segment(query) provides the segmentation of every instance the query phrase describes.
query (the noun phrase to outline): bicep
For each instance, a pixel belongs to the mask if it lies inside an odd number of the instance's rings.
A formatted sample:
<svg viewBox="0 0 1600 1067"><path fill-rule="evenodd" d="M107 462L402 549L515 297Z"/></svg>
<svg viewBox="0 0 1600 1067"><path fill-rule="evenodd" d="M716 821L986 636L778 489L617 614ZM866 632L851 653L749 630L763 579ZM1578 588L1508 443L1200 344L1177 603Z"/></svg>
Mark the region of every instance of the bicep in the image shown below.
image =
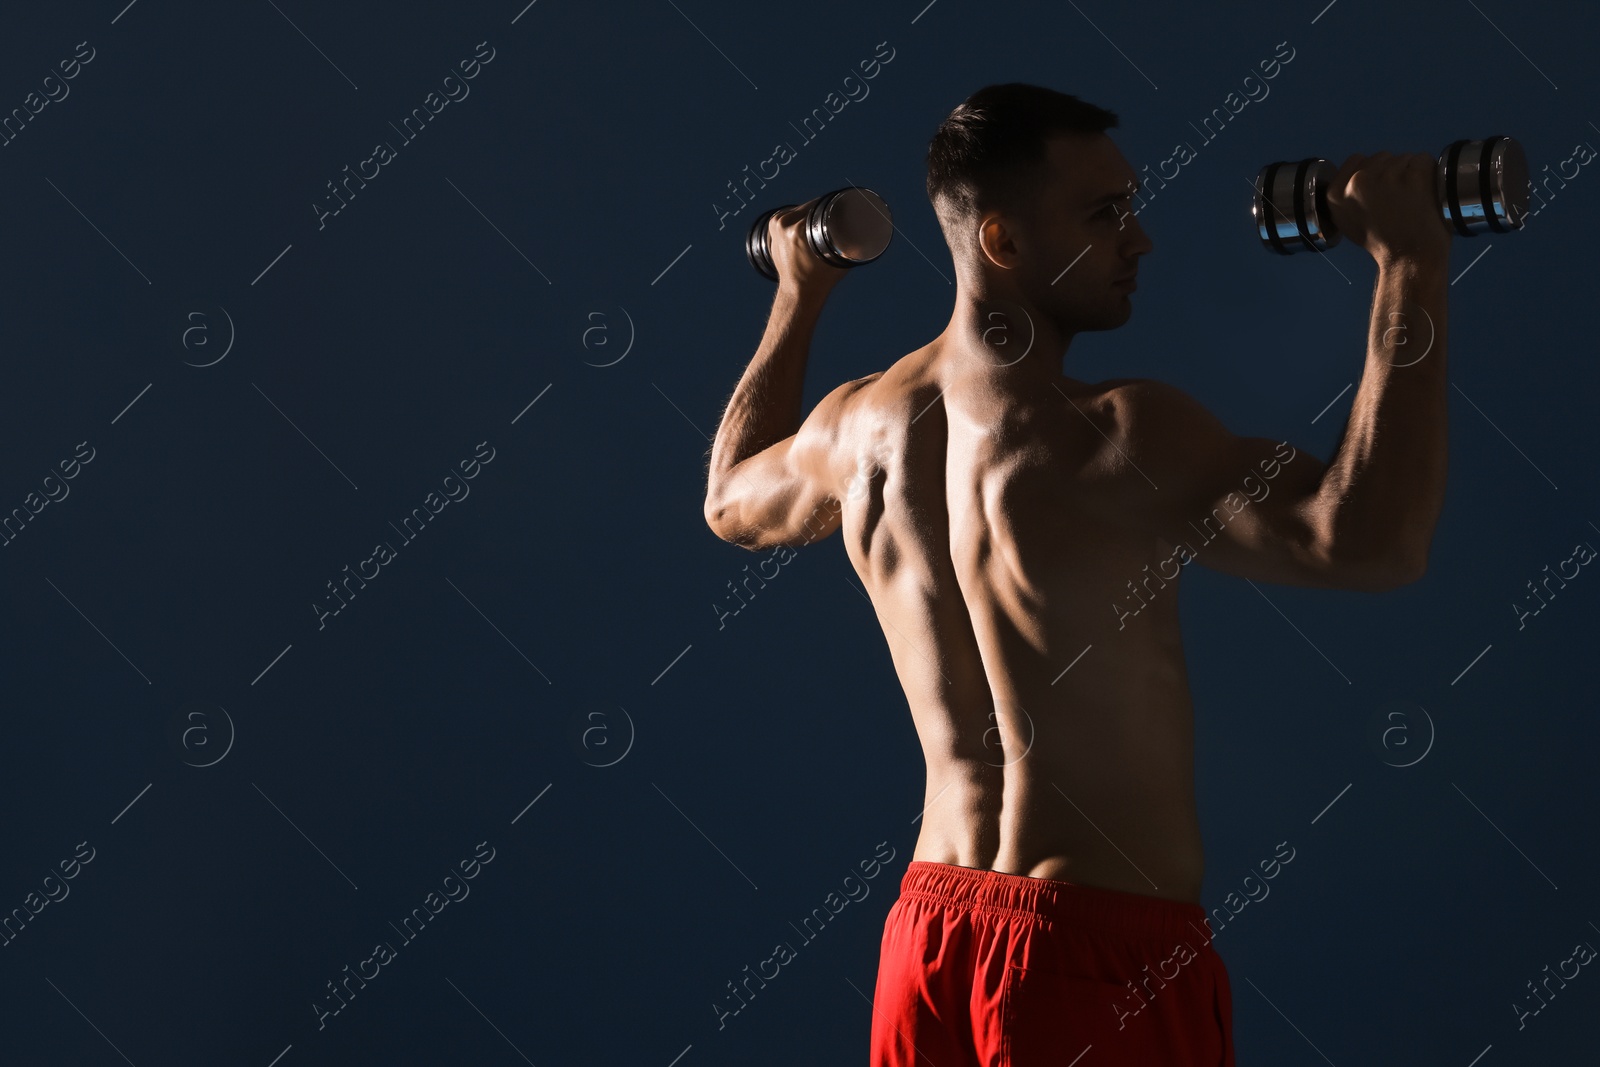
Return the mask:
<svg viewBox="0 0 1600 1067"><path fill-rule="evenodd" d="M1161 538L1179 562L1195 561L1233 576L1284 584L1349 588L1352 577L1329 549L1327 516L1320 511L1319 491L1327 466L1316 457L1284 441L1234 435L1209 411L1175 387L1153 383L1135 390L1128 421L1129 460L1144 470L1132 489L1128 511L1141 531Z"/></svg>
<svg viewBox="0 0 1600 1067"><path fill-rule="evenodd" d="M1216 485L1194 499L1196 516L1186 521L1182 531L1198 562L1229 575L1283 584L1337 588L1350 587L1351 575L1331 553L1324 516L1319 513L1317 492L1325 466L1319 459L1286 443L1263 438L1233 438L1227 443L1232 462L1227 465L1228 479L1215 475Z"/></svg>

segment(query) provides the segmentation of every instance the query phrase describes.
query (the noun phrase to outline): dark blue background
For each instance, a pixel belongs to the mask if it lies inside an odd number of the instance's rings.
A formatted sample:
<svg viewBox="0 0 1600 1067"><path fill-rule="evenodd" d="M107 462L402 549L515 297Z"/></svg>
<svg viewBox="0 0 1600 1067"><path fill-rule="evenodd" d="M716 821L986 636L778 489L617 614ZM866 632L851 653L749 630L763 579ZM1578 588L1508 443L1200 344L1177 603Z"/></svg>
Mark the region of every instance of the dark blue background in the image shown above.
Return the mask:
<svg viewBox="0 0 1600 1067"><path fill-rule="evenodd" d="M1071 92L1120 113L1115 139L1137 169L1190 142L1199 154L1140 214L1154 242L1127 327L1077 339L1064 365L1072 377L1158 376L1195 394L1231 427L1330 457L1362 369L1373 265L1355 246L1279 261L1256 245L1246 182L1269 160L1439 149L1455 138L1515 134L1538 171L1598 143L1593 10L1561 4L1043 5L661 2L329 6L111 0L10 13L0 45L0 113L10 113L86 40L96 56L0 153L3 204L0 510L9 515L84 440L95 457L0 553L4 611L1 914L10 914L84 841L95 857L0 953L0 1060L7 1064L655 1064L863 1062L882 922L916 839L921 756L883 641L837 538L800 552L739 614L717 621L729 584L760 558L714 538L701 517L708 438L761 335L773 288L745 263L742 234L757 210L856 182L887 197L899 229L889 254L836 289L812 347L805 404L927 342L949 318L954 274L923 190L923 150L940 118L980 85L1021 79ZM1520 234L1455 243L1450 293L1450 486L1425 580L1383 596L1260 585L1189 567L1182 607L1193 683L1208 906L1233 980L1239 1063L1529 1064L1591 1054L1599 979L1585 972L1520 1030L1512 1004L1582 941L1600 945L1593 716L1596 580L1585 570L1520 631L1511 604L1582 540L1597 544L1593 334L1596 166L1585 166ZM766 989L720 1029L712 1004L885 841L895 858ZM322 230L311 206L484 40L494 60ZM323 1029L310 1007L483 841L495 859ZM412 545L390 530L484 440L496 456ZM1192 129L1283 42L1295 57L1211 143ZM894 57L811 143L792 129L883 42ZM383 539L399 556L320 631L311 604ZM799 153L751 206L717 228L717 203L782 140ZM1225 900L1284 841L1296 851L1265 897L1228 920ZM1387 749L1375 741L1393 700L1413 710Z"/></svg>

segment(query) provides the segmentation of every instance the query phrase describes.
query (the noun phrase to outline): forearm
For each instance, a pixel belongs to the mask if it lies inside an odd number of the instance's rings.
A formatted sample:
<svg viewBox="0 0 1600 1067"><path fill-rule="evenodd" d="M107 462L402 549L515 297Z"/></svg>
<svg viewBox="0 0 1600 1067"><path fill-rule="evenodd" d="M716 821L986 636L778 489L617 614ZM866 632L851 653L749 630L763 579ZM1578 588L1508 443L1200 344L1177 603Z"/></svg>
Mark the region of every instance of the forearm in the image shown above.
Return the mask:
<svg viewBox="0 0 1600 1067"><path fill-rule="evenodd" d="M779 285L762 340L733 394L720 423L712 449L708 481L708 495L712 495L731 469L746 458L796 432L800 428L805 366L812 339L826 293L803 293L798 289Z"/></svg>
<svg viewBox="0 0 1600 1067"><path fill-rule="evenodd" d="M1422 567L1443 502L1447 472L1447 410L1446 381L1448 262L1441 257L1380 261L1370 319L1365 369L1341 443L1322 481L1317 503L1326 521L1331 553L1343 559L1414 571Z"/></svg>

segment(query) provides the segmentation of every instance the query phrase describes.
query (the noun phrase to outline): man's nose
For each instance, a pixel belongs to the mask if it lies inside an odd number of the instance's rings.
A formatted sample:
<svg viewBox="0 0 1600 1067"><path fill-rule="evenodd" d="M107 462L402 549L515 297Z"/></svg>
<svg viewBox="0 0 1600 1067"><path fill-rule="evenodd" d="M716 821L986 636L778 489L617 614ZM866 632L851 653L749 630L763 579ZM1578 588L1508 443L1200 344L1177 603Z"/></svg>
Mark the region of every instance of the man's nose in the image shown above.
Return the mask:
<svg viewBox="0 0 1600 1067"><path fill-rule="evenodd" d="M1131 211L1122 215L1122 226L1118 227L1122 240L1123 252L1129 256L1140 256L1149 252L1155 245L1150 241L1150 237L1139 224L1139 216Z"/></svg>
<svg viewBox="0 0 1600 1067"><path fill-rule="evenodd" d="M1130 223L1125 239L1124 254L1131 256L1144 255L1153 250L1153 243L1137 220L1130 218Z"/></svg>

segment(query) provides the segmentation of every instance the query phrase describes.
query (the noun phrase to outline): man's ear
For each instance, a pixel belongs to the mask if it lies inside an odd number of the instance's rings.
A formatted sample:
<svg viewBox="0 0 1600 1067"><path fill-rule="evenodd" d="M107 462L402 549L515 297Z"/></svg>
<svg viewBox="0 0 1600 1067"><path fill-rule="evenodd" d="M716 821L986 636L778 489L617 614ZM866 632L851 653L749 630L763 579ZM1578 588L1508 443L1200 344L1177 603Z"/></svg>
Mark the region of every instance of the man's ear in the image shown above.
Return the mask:
<svg viewBox="0 0 1600 1067"><path fill-rule="evenodd" d="M990 212L980 218L977 231L978 248L981 255L1001 269L1011 269L1015 266L1018 254L1009 219L997 212Z"/></svg>

